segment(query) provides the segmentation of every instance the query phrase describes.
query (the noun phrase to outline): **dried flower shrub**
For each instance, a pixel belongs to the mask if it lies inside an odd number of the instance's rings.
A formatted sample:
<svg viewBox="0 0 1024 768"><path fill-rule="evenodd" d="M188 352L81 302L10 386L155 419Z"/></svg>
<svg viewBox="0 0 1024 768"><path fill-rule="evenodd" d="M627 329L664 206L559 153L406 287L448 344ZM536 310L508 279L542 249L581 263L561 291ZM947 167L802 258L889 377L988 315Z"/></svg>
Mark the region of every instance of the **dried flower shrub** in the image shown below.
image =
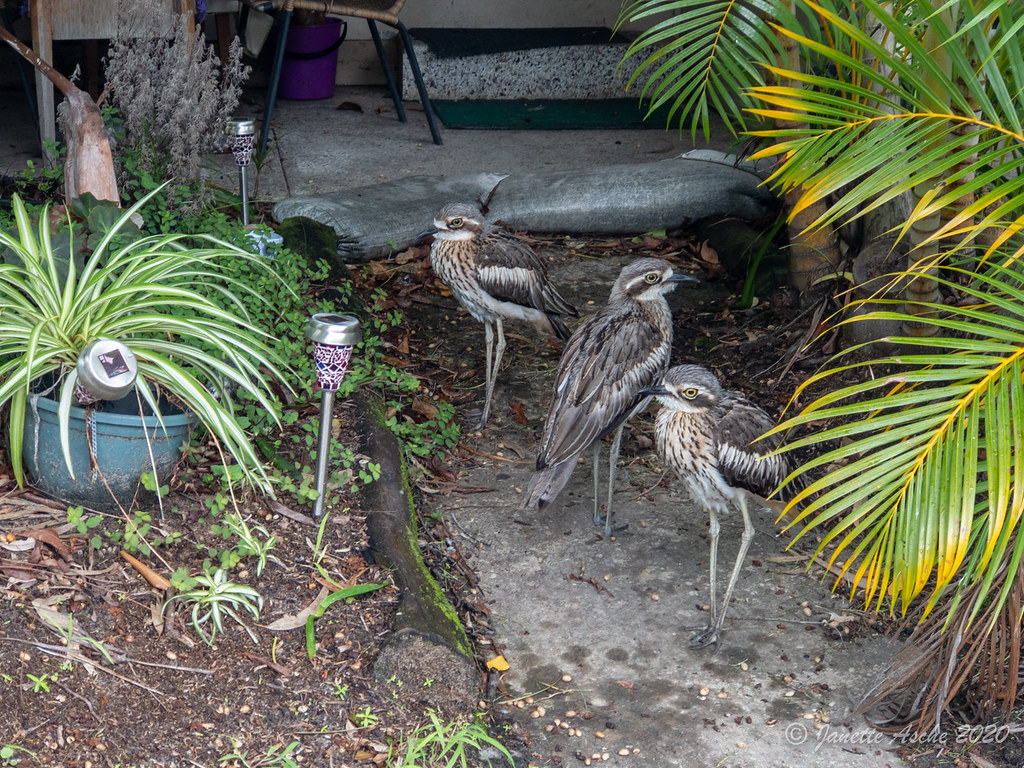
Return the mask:
<svg viewBox="0 0 1024 768"><path fill-rule="evenodd" d="M209 200L209 193L202 181L202 155L214 148L237 104L242 86L250 71L241 61L242 48L237 38L231 43L228 61L222 65L213 47L207 44L200 26L190 33L187 14L175 19L154 0L119 0L119 24L105 60L106 88L122 122L124 145L133 151L119 153L122 186L129 172L137 178L146 173L158 182L173 177L177 191L176 205L193 210L201 207ZM123 161L130 156L136 167L127 169ZM181 188L186 188L188 199L182 199Z"/></svg>

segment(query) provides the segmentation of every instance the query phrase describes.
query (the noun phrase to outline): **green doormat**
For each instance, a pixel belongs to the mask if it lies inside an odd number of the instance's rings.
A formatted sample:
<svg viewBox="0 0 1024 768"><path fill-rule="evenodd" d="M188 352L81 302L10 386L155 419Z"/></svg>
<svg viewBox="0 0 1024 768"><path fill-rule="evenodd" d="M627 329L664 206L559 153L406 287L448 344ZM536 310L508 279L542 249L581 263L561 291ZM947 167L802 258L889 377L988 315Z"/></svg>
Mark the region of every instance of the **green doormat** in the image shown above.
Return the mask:
<svg viewBox="0 0 1024 768"><path fill-rule="evenodd" d="M645 120L646 106L642 107L636 98L599 100L574 99L556 100L462 100L456 101L432 100L433 109L447 129L523 129L546 130L630 128L651 128L665 130L668 109L660 109Z"/></svg>

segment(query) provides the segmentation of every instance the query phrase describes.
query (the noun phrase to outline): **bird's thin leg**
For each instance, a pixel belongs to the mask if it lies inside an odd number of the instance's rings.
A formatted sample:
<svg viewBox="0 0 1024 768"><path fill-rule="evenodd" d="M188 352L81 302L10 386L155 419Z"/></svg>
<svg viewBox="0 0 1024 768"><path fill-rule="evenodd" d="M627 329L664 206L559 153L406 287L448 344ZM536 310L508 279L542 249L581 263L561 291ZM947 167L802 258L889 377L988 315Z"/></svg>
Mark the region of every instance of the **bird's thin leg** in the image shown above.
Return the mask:
<svg viewBox="0 0 1024 768"><path fill-rule="evenodd" d="M614 434L610 451L607 499L605 519L605 528L604 533L606 537L610 537L612 532L612 505L616 467L624 428L624 425L620 425L616 430Z"/></svg>
<svg viewBox="0 0 1024 768"><path fill-rule="evenodd" d="M594 442L593 466L594 525L601 525L602 521L600 510L599 498L600 450L601 442L599 440Z"/></svg>
<svg viewBox="0 0 1024 768"><path fill-rule="evenodd" d="M496 372L492 358L492 352L494 344L494 330L490 321L485 321L486 370L485 391L485 401L479 423L480 428L485 426L489 416ZM504 337L500 318L498 319L499 349L503 351Z"/></svg>
<svg viewBox="0 0 1024 768"><path fill-rule="evenodd" d="M715 509L710 509L709 516L710 553L709 558L710 578L709 582L710 596L711 625L715 625L717 618L717 601L716 597L717 587L717 564L718 546L720 535L721 526Z"/></svg>
<svg viewBox="0 0 1024 768"><path fill-rule="evenodd" d="M497 377L499 373L501 363L506 346L506 339L503 330L503 320L499 316L496 320L497 332L497 341L494 353L493 365L489 371L485 398L485 408L483 421L485 422L490 412Z"/></svg>
<svg viewBox="0 0 1024 768"><path fill-rule="evenodd" d="M721 527L717 513L714 508L709 508L709 537L710 541L709 564L709 602L711 617L708 623L704 626L685 627L686 631L695 631L699 633L691 639L691 647L704 647L707 643L702 642L715 625L718 612L716 594L716 584L718 545Z"/></svg>
<svg viewBox="0 0 1024 768"><path fill-rule="evenodd" d="M722 603L722 608L708 634L705 645L713 643L717 645L719 636L724 622L725 616L733 590L740 574L745 556L754 537L755 530L751 520L747 505L746 494L741 491L738 500L744 522L744 528L738 553Z"/></svg>

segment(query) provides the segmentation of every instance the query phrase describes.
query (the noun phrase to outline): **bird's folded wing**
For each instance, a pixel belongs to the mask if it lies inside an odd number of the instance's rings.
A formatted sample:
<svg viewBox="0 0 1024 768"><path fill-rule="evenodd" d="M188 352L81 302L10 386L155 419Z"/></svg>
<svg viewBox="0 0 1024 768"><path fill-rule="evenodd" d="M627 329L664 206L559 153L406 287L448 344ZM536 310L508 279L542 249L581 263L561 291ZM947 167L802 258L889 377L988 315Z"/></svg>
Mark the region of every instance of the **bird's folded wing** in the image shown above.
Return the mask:
<svg viewBox="0 0 1024 768"><path fill-rule="evenodd" d="M719 470L730 485L741 487L763 496L770 494L785 479L789 472L788 460L782 455L769 455L779 444L778 435L763 439L758 439L775 426L775 422L767 413L751 402L729 391L716 412L716 441L719 459Z"/></svg>
<svg viewBox="0 0 1024 768"><path fill-rule="evenodd" d="M637 395L638 390L658 378L668 363L668 351L659 332L649 323L636 316L606 317L595 315L583 324L569 341L564 353L540 455L545 464L555 464L582 453L594 442L618 427L645 399Z"/></svg>
<svg viewBox="0 0 1024 768"><path fill-rule="evenodd" d="M492 232L484 241L483 246L476 256L475 263L477 279L481 288L496 299L551 312L577 316L577 311L548 284L546 270L543 260L526 244L514 237Z"/></svg>

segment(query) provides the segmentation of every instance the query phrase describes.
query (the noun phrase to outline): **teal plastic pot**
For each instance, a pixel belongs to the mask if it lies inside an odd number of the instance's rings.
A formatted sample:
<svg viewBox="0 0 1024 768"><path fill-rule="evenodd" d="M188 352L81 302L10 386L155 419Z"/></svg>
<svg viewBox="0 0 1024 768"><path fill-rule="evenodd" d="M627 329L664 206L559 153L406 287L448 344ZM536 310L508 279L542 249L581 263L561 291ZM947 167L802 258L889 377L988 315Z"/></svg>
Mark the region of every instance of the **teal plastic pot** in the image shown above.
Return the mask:
<svg viewBox="0 0 1024 768"><path fill-rule="evenodd" d="M34 486L47 495L74 505L80 505L103 510L129 509L147 493L141 485L141 475L154 471L161 484L168 479L182 455L182 447L188 443L193 422L191 415L171 406L162 407L162 425L154 415L141 415L135 391L119 401L101 401L101 408L71 407L69 430L71 456L74 477L69 473L61 447L57 401L38 395L31 395L26 408L23 450L25 465ZM95 460L90 462L90 440Z"/></svg>

